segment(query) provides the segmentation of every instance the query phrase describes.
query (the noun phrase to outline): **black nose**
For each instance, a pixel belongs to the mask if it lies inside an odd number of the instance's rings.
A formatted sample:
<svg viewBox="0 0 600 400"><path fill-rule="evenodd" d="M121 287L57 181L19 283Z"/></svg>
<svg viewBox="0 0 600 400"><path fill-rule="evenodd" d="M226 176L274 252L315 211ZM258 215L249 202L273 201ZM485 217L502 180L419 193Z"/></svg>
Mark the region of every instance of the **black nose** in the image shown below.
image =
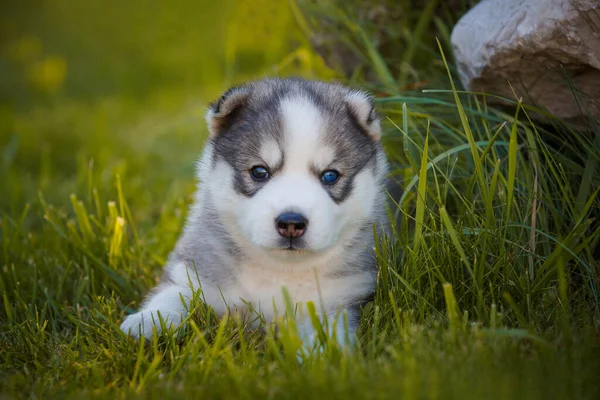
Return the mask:
<svg viewBox="0 0 600 400"><path fill-rule="evenodd" d="M276 220L276 227L280 235L287 238L297 238L302 236L305 232L308 224L308 220L302 215L298 213L290 213L282 213Z"/></svg>

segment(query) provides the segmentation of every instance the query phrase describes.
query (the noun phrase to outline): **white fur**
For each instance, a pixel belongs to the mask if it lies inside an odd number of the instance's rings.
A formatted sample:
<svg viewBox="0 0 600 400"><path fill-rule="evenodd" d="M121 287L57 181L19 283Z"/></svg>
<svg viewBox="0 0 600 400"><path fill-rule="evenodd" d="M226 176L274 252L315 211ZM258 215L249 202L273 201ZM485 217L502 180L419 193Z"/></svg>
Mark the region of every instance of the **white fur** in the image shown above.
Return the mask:
<svg viewBox="0 0 600 400"><path fill-rule="evenodd" d="M160 333L160 318L162 318L167 327L172 326L177 327L185 317L186 313L186 304L188 304L191 298L192 292L189 287L182 285L169 285L160 290L145 303L143 309L139 312L128 316L123 322L121 326L121 330L135 337L143 336L149 339L152 335L154 325Z"/></svg>

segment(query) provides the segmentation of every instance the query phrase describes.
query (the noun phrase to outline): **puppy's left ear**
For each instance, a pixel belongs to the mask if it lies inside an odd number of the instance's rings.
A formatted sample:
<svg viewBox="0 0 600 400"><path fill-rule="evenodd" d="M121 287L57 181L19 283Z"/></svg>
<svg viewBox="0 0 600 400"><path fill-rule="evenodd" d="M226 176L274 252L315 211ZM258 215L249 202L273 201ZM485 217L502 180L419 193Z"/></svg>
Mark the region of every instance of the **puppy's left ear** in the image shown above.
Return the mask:
<svg viewBox="0 0 600 400"><path fill-rule="evenodd" d="M373 100L373 96L361 91L352 91L346 96L346 100L349 110L358 123L373 140L379 141L381 137L381 132L380 119L374 109Z"/></svg>
<svg viewBox="0 0 600 400"><path fill-rule="evenodd" d="M205 117L210 134L210 137L215 137L220 133L228 126L229 126L239 111L246 106L250 92L250 88L246 86L239 86L237 87L233 87L228 90L216 101L210 104Z"/></svg>

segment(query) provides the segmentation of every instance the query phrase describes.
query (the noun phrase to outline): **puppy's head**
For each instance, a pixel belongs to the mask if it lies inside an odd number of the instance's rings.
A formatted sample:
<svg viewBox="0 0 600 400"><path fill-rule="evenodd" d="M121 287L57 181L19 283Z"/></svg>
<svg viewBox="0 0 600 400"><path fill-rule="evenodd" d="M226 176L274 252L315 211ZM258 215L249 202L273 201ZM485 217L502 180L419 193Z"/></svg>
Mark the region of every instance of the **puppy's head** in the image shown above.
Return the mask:
<svg viewBox="0 0 600 400"><path fill-rule="evenodd" d="M383 187L387 166L380 144L380 121L367 94L338 85L295 79L267 79L231 89L210 106L206 116L210 137L199 171L201 183L207 187L206 192L228 232L240 247L278 256L294 257L325 252L334 247L348 245L361 229L369 229L382 209Z"/></svg>

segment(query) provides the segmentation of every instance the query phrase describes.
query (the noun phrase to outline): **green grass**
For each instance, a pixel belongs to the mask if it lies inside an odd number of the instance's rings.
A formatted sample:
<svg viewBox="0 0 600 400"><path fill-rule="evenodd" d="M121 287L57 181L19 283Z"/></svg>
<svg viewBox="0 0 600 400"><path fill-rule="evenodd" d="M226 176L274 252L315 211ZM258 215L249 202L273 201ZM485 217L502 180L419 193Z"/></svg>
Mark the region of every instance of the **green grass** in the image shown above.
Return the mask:
<svg viewBox="0 0 600 400"><path fill-rule="evenodd" d="M487 98L457 91L446 35L455 16L439 17L429 11L402 14L404 29L386 25L383 38L375 33L372 23L361 19L361 1L344 9L336 2L302 4L292 12L265 2L263 19L254 20L256 31L247 27L247 8L226 19L224 8L164 7L160 13L134 6L106 11L106 21L132 23L115 32L111 24L96 27L98 8L71 9L65 1L49 7L7 9L2 42L0 124L0 334L0 398L348 398L463 398L591 399L600 396L600 358L599 231L600 145L594 134L572 130L554 119L551 124L532 123L533 108L515 101L515 109L506 111L488 106ZM194 188L193 165L206 135L203 119L204 104L233 81L266 74L299 74L310 77L341 78L337 68L327 69L300 33L316 31L325 17L360 60L362 72L347 80L376 92L378 108L385 117L383 142L394 167L392 175L406 190L391 211L398 222L395 237L380 237L376 251L380 269L376 299L364 308L358 347L348 353L324 335L321 351L295 358L299 343L293 329L250 331L233 319L219 319L197 299L186 328L164 334L148 343L130 340L117 329L124 315L138 307L143 295L159 280L161 268L181 229ZM231 32L204 49L197 45L214 32ZM265 28L275 11L282 21L277 35ZM403 53L389 51L389 42L408 49ZM266 50L264 38L272 36L279 40ZM51 72L35 75L45 61ZM183 38L174 49L169 34ZM448 66L434 39L439 36ZM62 79L58 59L68 66ZM426 82L417 90L410 90L411 84ZM145 43L137 53L131 43ZM256 33L254 40L240 27ZM204 23L195 23L202 11Z"/></svg>

